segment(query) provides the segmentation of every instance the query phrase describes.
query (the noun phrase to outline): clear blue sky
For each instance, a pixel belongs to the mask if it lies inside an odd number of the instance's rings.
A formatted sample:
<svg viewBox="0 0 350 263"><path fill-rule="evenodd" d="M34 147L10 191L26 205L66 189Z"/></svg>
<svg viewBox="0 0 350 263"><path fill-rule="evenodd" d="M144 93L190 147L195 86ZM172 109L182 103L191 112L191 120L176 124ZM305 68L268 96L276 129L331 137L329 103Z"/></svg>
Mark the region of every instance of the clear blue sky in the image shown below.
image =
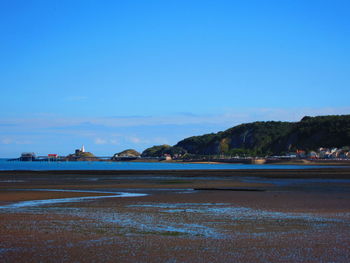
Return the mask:
<svg viewBox="0 0 350 263"><path fill-rule="evenodd" d="M60 1L0 0L0 157L17 156L23 151L34 151L40 154L54 153L67 154L84 144L88 150L100 155L109 155L126 148L135 148L140 151L155 144L166 143L173 144L184 137L222 130L243 122L259 120L283 120L294 121L305 115L350 114L350 2L337 0L231 1L170 1L87 1Z"/></svg>

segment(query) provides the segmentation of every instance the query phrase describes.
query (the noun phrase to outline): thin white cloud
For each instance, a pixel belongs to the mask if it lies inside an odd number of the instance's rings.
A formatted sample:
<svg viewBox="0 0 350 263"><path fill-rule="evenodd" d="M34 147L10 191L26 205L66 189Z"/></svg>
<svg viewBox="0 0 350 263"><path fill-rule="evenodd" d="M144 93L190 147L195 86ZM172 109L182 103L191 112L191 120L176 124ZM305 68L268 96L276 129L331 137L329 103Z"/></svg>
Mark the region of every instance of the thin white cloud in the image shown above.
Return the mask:
<svg viewBox="0 0 350 263"><path fill-rule="evenodd" d="M120 142L116 139L111 139L109 140L110 144L114 145L118 145L119 143Z"/></svg>
<svg viewBox="0 0 350 263"><path fill-rule="evenodd" d="M139 138L137 137L128 137L128 140L133 143L137 144L143 141Z"/></svg>
<svg viewBox="0 0 350 263"><path fill-rule="evenodd" d="M28 140L19 139L13 138L2 138L1 140L0 138L0 143L6 145L16 144L17 145L23 145L32 144L32 141Z"/></svg>
<svg viewBox="0 0 350 263"><path fill-rule="evenodd" d="M12 144L13 140L9 138L3 138L2 140L1 138L1 143L4 144Z"/></svg>
<svg viewBox="0 0 350 263"><path fill-rule="evenodd" d="M170 125L207 124L238 124L247 122L258 121L278 120L285 121L297 121L306 115L314 116L319 115L325 115L350 114L350 107L346 108L329 108L293 108L289 109L271 108L261 108L239 109L228 109L224 112L215 114L191 115L190 114L180 115L135 117L129 118L125 117L121 118L118 117L114 118L102 118L91 120L92 124L114 127L142 126L147 125Z"/></svg>
<svg viewBox="0 0 350 263"><path fill-rule="evenodd" d="M94 142L95 144L100 145L107 144L107 140L100 138L96 138Z"/></svg>
<svg viewBox="0 0 350 263"><path fill-rule="evenodd" d="M155 144L171 144L171 141L170 143L169 139L161 137L154 137L156 138L152 138L151 142Z"/></svg>
<svg viewBox="0 0 350 263"><path fill-rule="evenodd" d="M276 108L260 108L238 109L226 109L221 113L212 114L194 115L189 114L181 115L158 116L104 117L85 117L81 118L65 117L45 117L44 115L40 117L36 116L32 118L24 118L0 119L0 125L7 125L7 129L18 129L22 128L29 129L43 129L47 128L56 129L61 128L64 132L69 130L83 133L87 136L94 136L91 127L96 127L100 126L101 130L107 127L115 128L122 127L154 126L173 125L197 125L202 124L225 125L234 125L247 122L258 121L278 120L283 121L297 121L306 115L314 116L319 115L331 115L350 114L350 107L344 108L325 107L321 108L292 108L288 109Z"/></svg>

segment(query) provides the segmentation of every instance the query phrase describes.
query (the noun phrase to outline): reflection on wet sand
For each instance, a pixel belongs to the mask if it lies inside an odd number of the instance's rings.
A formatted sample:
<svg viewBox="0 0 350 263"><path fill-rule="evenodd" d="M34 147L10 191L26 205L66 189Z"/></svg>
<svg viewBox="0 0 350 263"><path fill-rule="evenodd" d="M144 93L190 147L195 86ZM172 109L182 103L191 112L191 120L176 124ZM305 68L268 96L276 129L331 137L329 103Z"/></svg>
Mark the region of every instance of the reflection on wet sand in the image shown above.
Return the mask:
<svg viewBox="0 0 350 263"><path fill-rule="evenodd" d="M4 241L0 243L0 262L7 262L53 262L70 261L89 262L93 261L118 262L334 262L350 262L350 186L349 182L350 174L343 169L337 175L334 171L322 172L322 178L316 178L316 171L302 172L295 175L300 178L291 178L294 172L288 171L287 176L255 171L244 177L244 172L222 172L218 174L202 174L198 170L195 174L181 173L138 174L102 175L82 172L81 174L22 174L3 176L4 183L0 184L0 212L1 222L0 235ZM214 188L251 189L264 189L267 191L232 191L214 190ZM213 189L197 191L192 190L196 187Z"/></svg>
<svg viewBox="0 0 350 263"><path fill-rule="evenodd" d="M89 200L105 198L126 197L136 197L145 196L146 194L137 193L117 192L95 191L87 190L81 191L83 190L73 190L53 189L26 189L25 191L31 190L34 191L40 191L51 192L49 191L58 192L71 192L80 193L95 193L102 194L100 193L110 194L114 195L96 196L91 196L79 197L67 198L51 199L39 200L35 200L23 201L3 206L0 206L0 209L10 209L14 208L33 207L38 206L58 204L63 203L67 203L80 202Z"/></svg>

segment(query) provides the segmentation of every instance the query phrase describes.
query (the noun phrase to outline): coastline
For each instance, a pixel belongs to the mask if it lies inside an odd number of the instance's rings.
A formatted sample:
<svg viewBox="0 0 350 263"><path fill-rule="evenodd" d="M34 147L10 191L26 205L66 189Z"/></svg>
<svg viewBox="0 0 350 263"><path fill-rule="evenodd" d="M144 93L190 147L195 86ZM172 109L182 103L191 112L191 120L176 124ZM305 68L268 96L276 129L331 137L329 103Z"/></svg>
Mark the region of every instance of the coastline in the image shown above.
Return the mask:
<svg viewBox="0 0 350 263"><path fill-rule="evenodd" d="M276 165L301 165L310 166L314 165L327 166L350 166L350 160L293 160L289 161L281 160L276 160L274 161L267 161L264 163L254 163L256 164L263 165L267 164ZM198 163L205 164L245 164L249 165L249 163L240 162L224 161L187 161L189 162L183 161L179 161L173 160L175 161L160 161L163 163L189 163L194 164ZM132 162L136 162L134 161L129 161ZM143 161L146 162L148 161Z"/></svg>
<svg viewBox="0 0 350 263"><path fill-rule="evenodd" d="M32 162L95 162L118 163L167 163L190 164L238 164L273 165L302 165L308 166L312 165L323 166L350 166L350 159L288 159L258 158L218 159L203 160L199 159L189 160L175 159L167 160L163 160L148 158L141 158L126 160L99 159L98 159L94 157L93 159L89 158L84 158L73 160L58 160L54 161L42 160L35 160ZM22 162L28 162L26 161L21 161L16 158L0 158L0 159L9 161Z"/></svg>

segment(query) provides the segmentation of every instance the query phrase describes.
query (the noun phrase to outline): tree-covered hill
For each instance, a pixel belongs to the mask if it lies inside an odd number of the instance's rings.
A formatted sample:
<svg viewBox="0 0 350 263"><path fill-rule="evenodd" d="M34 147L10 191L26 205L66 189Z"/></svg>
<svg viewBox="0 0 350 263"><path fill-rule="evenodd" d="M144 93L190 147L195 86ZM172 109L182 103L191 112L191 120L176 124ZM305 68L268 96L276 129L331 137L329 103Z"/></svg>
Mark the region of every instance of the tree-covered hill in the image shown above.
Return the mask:
<svg viewBox="0 0 350 263"><path fill-rule="evenodd" d="M178 155L182 155L186 153L186 152L183 148L174 146L173 147L169 145L164 144L164 145L155 146L148 148L142 152L141 156L144 157L162 157L166 154L170 154L172 156Z"/></svg>
<svg viewBox="0 0 350 263"><path fill-rule="evenodd" d="M168 145L156 146L146 149L141 156L161 156L165 153L171 154L174 150L196 155L216 155L220 154L231 155L239 155L246 154L254 156L261 156L275 154L281 154L299 149L306 150L315 150L320 147L341 147L350 145L350 115L330 115L332 116L305 117L299 122L279 122L273 121L242 124L221 132L190 137L182 140L172 147Z"/></svg>
<svg viewBox="0 0 350 263"><path fill-rule="evenodd" d="M350 115L341 115L339 116L332 116L304 117L300 122L294 123L291 129L286 135L279 138L272 143L269 147L272 151L277 153L289 151L294 151L298 149L307 150L307 151L314 150L320 147L335 147L350 146Z"/></svg>
<svg viewBox="0 0 350 263"><path fill-rule="evenodd" d="M125 150L121 152L114 154L113 158L114 157L139 157L141 154L135 150L133 149L129 149Z"/></svg>
<svg viewBox="0 0 350 263"><path fill-rule="evenodd" d="M164 145L155 146L148 148L142 152L141 156L144 157L159 157L163 156L166 152L168 150L172 147L169 145L164 144Z"/></svg>
<svg viewBox="0 0 350 263"><path fill-rule="evenodd" d="M256 155L257 154L263 154L267 151L269 151L269 146L272 142L288 133L288 132L293 124L286 122L274 122L257 122L239 125L222 132L200 136L191 137L183 140L177 143L176 146L183 148L192 154L209 155L223 154L230 155L240 154L244 153Z"/></svg>

